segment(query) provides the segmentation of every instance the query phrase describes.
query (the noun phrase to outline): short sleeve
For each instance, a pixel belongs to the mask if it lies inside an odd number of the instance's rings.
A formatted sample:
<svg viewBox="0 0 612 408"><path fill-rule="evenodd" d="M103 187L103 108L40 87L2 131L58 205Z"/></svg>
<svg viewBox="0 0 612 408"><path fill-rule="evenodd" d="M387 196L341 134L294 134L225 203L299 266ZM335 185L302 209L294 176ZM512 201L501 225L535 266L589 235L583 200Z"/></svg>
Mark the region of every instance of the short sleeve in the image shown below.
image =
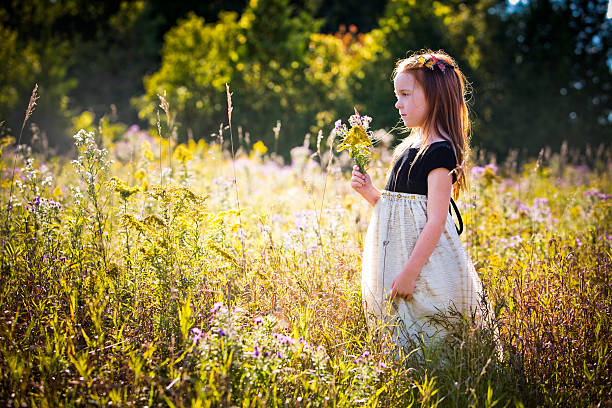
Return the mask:
<svg viewBox="0 0 612 408"><path fill-rule="evenodd" d="M425 159L424 168L424 173L427 177L431 171L437 168L445 168L449 170L449 172L453 170L457 167L456 157L454 153L450 148L445 146L441 146L428 153ZM452 173L452 183L455 183L457 179L456 173Z"/></svg>

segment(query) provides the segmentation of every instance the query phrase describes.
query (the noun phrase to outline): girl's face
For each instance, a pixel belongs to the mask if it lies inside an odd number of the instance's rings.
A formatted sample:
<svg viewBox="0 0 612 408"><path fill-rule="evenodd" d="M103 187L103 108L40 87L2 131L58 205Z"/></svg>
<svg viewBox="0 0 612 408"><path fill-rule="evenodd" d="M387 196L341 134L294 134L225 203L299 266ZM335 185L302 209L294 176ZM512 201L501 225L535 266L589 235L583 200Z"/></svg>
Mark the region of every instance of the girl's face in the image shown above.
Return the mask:
<svg viewBox="0 0 612 408"><path fill-rule="evenodd" d="M412 73L408 72L402 72L397 75L394 81L395 94L397 99L395 106L398 110L405 126L409 128L423 127L428 111L428 106L423 89Z"/></svg>

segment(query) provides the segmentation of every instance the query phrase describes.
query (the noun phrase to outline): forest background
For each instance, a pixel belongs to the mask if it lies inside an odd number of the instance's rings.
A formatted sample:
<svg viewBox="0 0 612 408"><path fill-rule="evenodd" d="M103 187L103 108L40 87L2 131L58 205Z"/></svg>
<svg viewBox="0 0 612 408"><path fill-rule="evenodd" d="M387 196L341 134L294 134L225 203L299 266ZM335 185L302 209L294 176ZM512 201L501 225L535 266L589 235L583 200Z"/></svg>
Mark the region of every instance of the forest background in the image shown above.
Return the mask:
<svg viewBox="0 0 612 408"><path fill-rule="evenodd" d="M347 0L247 0L179 1L11 0L0 9L0 105L1 135L15 135L22 121L26 103L36 82L41 96L22 141L39 140L39 147L62 153L71 145L70 138L79 128L102 128L112 140L134 124L146 129L155 127L158 98L164 91L174 113L177 142L209 138L227 118L225 83L233 89L234 123L239 129L242 144L260 140L284 156L307 135L329 134L336 119L348 117L354 108L375 118L373 127L391 129L398 124L390 76L396 61L421 48L444 49L455 57L471 83L470 102L473 118L472 144L503 157L513 147L532 157L546 145L557 151L565 140L574 148L609 146L612 129L612 19L606 18L607 0L532 1L468 0L464 1L400 0L377 1ZM283 129L275 141L273 129L279 120Z"/></svg>

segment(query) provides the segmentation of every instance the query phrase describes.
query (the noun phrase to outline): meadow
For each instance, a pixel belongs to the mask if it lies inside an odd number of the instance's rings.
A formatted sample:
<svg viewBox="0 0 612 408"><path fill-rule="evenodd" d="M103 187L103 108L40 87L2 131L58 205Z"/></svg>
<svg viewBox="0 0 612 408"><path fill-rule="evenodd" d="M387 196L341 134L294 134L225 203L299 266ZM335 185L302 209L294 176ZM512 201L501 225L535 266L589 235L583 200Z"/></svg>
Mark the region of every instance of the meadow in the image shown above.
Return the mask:
<svg viewBox="0 0 612 408"><path fill-rule="evenodd" d="M486 288L493 311L492 326L474 326L468 318L453 327L452 335L437 346L416 345L399 359L388 353L393 344L368 332L361 303L360 282L361 249L372 208L349 187L351 160L330 150L333 139L320 135L291 150L291 160L281 158L261 142L250 143L237 130L222 126L212 138L180 144L161 130L149 132L135 126L111 138L104 128L76 132L72 157L51 156L47 151L3 138L1 162L0 333L0 404L4 406L337 407L369 406L436 407L608 406L611 402L612 272L612 153L602 147L579 152L564 144L558 154L544 148L538 158L524 160L514 151L502 162L475 147L470 160L470 190L457 201L465 224L463 241ZM369 173L381 189L391 154L388 135L374 153Z"/></svg>

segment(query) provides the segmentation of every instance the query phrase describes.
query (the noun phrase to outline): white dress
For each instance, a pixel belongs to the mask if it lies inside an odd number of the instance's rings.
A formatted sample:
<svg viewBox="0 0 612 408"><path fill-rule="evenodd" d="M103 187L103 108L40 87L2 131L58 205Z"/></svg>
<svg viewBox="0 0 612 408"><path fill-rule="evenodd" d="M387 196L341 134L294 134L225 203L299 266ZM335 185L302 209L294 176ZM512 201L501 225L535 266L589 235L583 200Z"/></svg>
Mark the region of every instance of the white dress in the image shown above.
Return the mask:
<svg viewBox="0 0 612 408"><path fill-rule="evenodd" d="M482 316L482 302L483 288L480 280L458 234L451 213L447 215L445 228L436 247L417 278L412 299L408 300L397 297L392 301L387 300L393 279L399 274L407 262L419 235L426 223L427 195L383 191L381 197L375 205L365 240L362 262L362 295L368 328L378 335L388 334L391 342L404 347L411 347L423 340L427 345L441 338L447 333L445 325L431 320L432 316L443 314L449 315L449 309L460 312L464 316Z"/></svg>

